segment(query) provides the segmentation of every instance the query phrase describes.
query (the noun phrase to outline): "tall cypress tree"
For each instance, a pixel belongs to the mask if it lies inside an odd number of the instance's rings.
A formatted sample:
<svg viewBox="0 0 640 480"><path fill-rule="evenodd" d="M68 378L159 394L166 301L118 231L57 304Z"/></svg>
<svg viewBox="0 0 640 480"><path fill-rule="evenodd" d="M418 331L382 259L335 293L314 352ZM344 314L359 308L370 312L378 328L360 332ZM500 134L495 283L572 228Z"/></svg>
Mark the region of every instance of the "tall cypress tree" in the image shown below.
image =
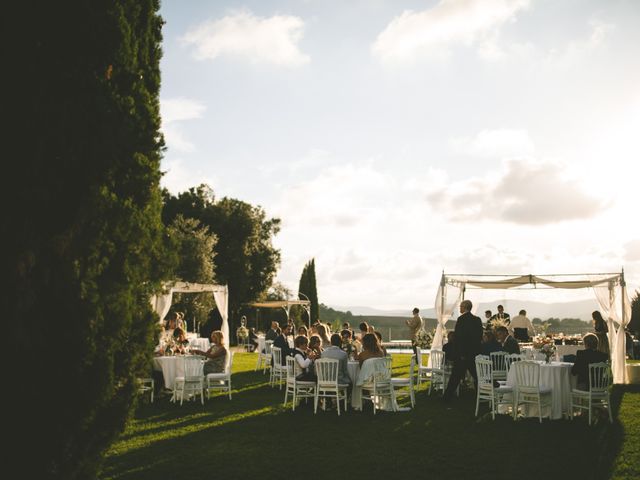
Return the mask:
<svg viewBox="0 0 640 480"><path fill-rule="evenodd" d="M311 303L310 310L311 322L314 322L319 319L319 307L317 290L315 268L315 259L311 259L303 268L299 283L299 299L309 299Z"/></svg>
<svg viewBox="0 0 640 480"><path fill-rule="evenodd" d="M22 478L90 478L96 475L102 454L123 428L133 408L137 388L136 377L147 370L155 341L157 317L150 309L149 296L162 278L162 250L161 197L159 192L161 145L159 106L161 21L158 0L70 0L62 2L39 0L10 3L4 13L12 24L4 33L12 37L10 57L5 58L5 76L11 83L6 113L13 123L8 147L12 166L5 172L0 227L5 246L0 252L2 277L1 300L6 320L9 358L19 355L3 382L11 391L5 430L11 433L10 447L21 454L5 451L5 471L19 471ZM11 468L11 460L20 461L19 469Z"/></svg>

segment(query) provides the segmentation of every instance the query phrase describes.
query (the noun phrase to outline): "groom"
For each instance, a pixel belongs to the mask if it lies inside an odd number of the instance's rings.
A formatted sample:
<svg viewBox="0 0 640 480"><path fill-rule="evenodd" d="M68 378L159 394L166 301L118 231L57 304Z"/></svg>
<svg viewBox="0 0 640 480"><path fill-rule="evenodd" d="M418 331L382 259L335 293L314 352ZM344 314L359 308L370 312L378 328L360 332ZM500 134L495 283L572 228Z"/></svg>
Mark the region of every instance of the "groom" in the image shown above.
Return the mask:
<svg viewBox="0 0 640 480"><path fill-rule="evenodd" d="M455 340L454 347L456 351L452 374L444 394L444 401L450 401L461 380L465 377L467 371L469 371L474 379L474 383L477 389L477 375L475 365L475 358L481 351L481 345L483 330L481 319L471 313L472 306L472 302L468 300L463 300L459 307L461 315L458 317L455 328Z"/></svg>

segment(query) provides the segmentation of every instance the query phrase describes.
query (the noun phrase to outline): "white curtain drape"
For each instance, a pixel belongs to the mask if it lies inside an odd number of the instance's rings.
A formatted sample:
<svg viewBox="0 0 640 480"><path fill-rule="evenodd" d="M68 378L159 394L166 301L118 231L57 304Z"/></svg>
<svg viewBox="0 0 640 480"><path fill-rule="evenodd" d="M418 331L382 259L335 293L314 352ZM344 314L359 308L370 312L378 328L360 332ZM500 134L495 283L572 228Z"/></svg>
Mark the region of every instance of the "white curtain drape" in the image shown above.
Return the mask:
<svg viewBox="0 0 640 480"><path fill-rule="evenodd" d="M451 317L455 309L459 304L461 300L463 292L464 284L447 284L443 276L436 296L435 305L437 320L436 332L432 341L431 349L441 350L443 345L443 336L445 324ZM429 356L427 366L431 367L431 356Z"/></svg>
<svg viewBox="0 0 640 480"><path fill-rule="evenodd" d="M631 315L631 307L626 288L627 287L614 280L611 280L605 283L594 284L592 288L595 294L603 316L607 322L612 371L614 380L614 383L626 383L626 342L625 327L629 323Z"/></svg>
<svg viewBox="0 0 640 480"><path fill-rule="evenodd" d="M229 343L228 306L228 289L227 285L202 284L195 284L184 282L176 282L172 284L170 283L164 286L162 294L152 296L150 300L153 308L158 313L160 322L163 321L170 309L172 302L173 293L194 293L211 292L214 296L215 302L223 320L221 329L224 335L225 345L228 349Z"/></svg>
<svg viewBox="0 0 640 480"><path fill-rule="evenodd" d="M228 288L225 284L225 286L219 286L215 289L213 291L214 298L218 309L220 313L223 320L222 325L222 330L224 337L225 341L225 345L228 349L229 343L229 337L228 314Z"/></svg>

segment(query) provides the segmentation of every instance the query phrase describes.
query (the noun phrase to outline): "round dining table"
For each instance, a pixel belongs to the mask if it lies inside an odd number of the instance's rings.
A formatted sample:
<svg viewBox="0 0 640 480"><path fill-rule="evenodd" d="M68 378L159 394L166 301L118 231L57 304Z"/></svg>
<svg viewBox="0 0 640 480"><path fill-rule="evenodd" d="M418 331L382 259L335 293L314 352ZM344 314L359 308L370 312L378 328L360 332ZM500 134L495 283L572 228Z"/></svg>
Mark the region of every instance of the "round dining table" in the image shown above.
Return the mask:
<svg viewBox="0 0 640 480"><path fill-rule="evenodd" d="M166 389L174 390L175 384L175 378L184 375L184 366L182 361L178 361L185 356L183 355L174 355L170 356L159 356L153 358L153 364L154 370L162 372L165 386Z"/></svg>
<svg viewBox="0 0 640 480"><path fill-rule="evenodd" d="M571 390L576 387L576 377L571 372L572 363L564 362L551 362L547 364L543 361L536 361L540 366L540 370L539 385L547 387L551 389L551 402L550 411L543 411L543 417L547 416L552 419L561 419L565 415L569 415L571 407ZM515 372L512 364L507 376L506 384L511 387L517 388ZM534 406L530 406L525 412L525 416L538 416L537 410Z"/></svg>

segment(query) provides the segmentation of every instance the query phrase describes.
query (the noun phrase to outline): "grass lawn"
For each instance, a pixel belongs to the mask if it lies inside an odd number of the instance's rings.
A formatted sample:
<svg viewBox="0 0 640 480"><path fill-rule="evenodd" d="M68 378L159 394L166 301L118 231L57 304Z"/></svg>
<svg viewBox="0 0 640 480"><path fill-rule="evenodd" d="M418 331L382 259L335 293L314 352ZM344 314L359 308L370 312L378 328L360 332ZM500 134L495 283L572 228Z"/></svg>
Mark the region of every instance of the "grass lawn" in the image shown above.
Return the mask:
<svg viewBox="0 0 640 480"><path fill-rule="evenodd" d="M371 405L366 403L364 412L349 411L338 418L335 411L312 413L311 403L293 411L282 405L284 392L268 387L268 375L253 371L256 354L236 354L234 361L233 401L224 396L215 396L204 404L189 402L180 407L163 398L152 405L142 402L127 429L107 454L101 478L133 479L186 478L268 478L305 477L309 479L373 478L490 479L640 479L640 388L630 386L613 390L614 424L602 421L590 428L583 419L538 422L536 418L513 421L510 417L499 416L493 422L489 414L474 418L475 394L465 390L451 405L444 405L438 395L427 396L424 383L417 395L416 409L409 412L371 414ZM394 375L405 375L408 369L409 355L394 355Z"/></svg>

